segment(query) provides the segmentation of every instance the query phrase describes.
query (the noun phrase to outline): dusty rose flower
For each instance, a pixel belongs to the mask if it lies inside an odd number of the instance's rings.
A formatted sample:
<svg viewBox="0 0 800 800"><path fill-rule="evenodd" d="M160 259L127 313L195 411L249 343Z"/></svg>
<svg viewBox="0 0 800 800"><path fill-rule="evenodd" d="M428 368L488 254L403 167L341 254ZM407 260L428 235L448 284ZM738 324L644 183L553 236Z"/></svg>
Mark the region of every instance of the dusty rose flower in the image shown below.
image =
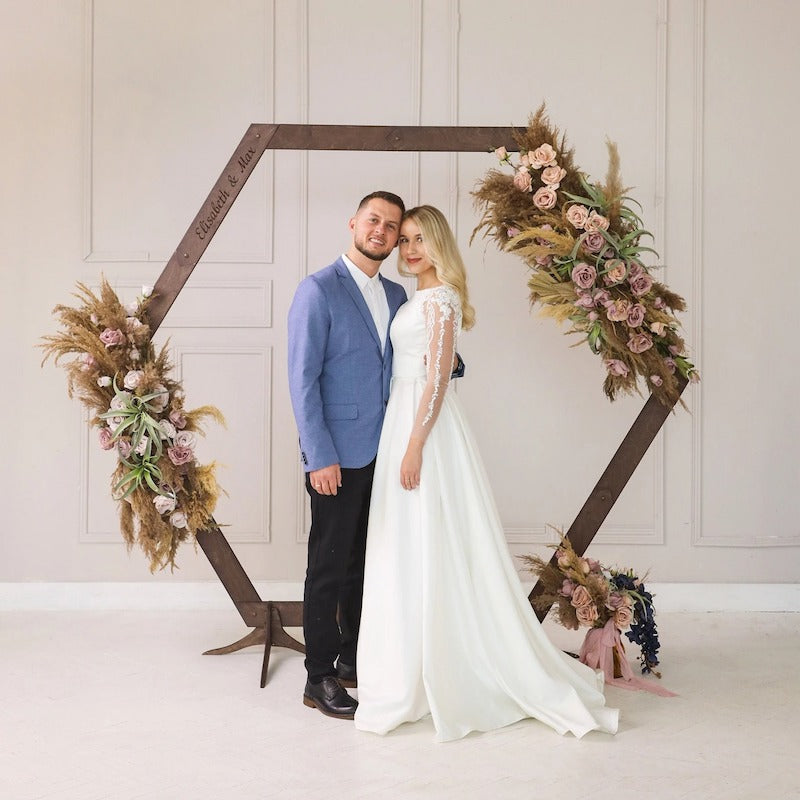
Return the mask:
<svg viewBox="0 0 800 800"><path fill-rule="evenodd" d="M169 396L166 388L161 384L156 384L152 391L159 393L148 402L158 414L165 409L169 402Z"/></svg>
<svg viewBox="0 0 800 800"><path fill-rule="evenodd" d="M611 610L615 610L623 606L623 596L618 592L613 592L609 594L606 603L607 607Z"/></svg>
<svg viewBox="0 0 800 800"><path fill-rule="evenodd" d="M594 300L590 292L581 292L578 294L578 298L575 302L575 305L581 308L590 309L594 309Z"/></svg>
<svg viewBox="0 0 800 800"><path fill-rule="evenodd" d="M589 321L591 322L595 322L599 318L599 314L595 311L594 310L589 312L587 316Z"/></svg>
<svg viewBox="0 0 800 800"><path fill-rule="evenodd" d="M627 343L628 349L633 353L639 354L645 352L653 346L653 340L645 333L639 333L630 338Z"/></svg>
<svg viewBox="0 0 800 800"><path fill-rule="evenodd" d="M631 261L628 265L628 275L629 279L633 279L643 274L644 274L644 269L641 264L635 261Z"/></svg>
<svg viewBox="0 0 800 800"><path fill-rule="evenodd" d="M599 307L604 307L611 302L611 297L608 291L604 289L595 289L593 293L593 297L595 305Z"/></svg>
<svg viewBox="0 0 800 800"><path fill-rule="evenodd" d="M159 423L159 427L161 431L161 438L175 439L177 432L175 426L168 420L160 420Z"/></svg>
<svg viewBox="0 0 800 800"><path fill-rule="evenodd" d="M664 358L664 364L668 370L672 373L674 373L676 369L675 361L671 358Z"/></svg>
<svg viewBox="0 0 800 800"><path fill-rule="evenodd" d="M529 167L531 166L531 160L530 153L521 153L519 160L520 166Z"/></svg>
<svg viewBox="0 0 800 800"><path fill-rule="evenodd" d="M679 354L679 348L675 345L669 345L668 348L669 352L674 356L678 356Z"/></svg>
<svg viewBox="0 0 800 800"><path fill-rule="evenodd" d="M583 585L579 585L574 588L571 597L571 605L576 608L582 607L592 603L592 598L587 588Z"/></svg>
<svg viewBox="0 0 800 800"><path fill-rule="evenodd" d="M97 383L99 387L104 388L109 386L113 383L111 377L107 376L101 376L97 379Z"/></svg>
<svg viewBox="0 0 800 800"><path fill-rule="evenodd" d="M654 308L660 310L666 307L666 305L662 297L658 296L660 297L656 297L653 303Z"/></svg>
<svg viewBox="0 0 800 800"><path fill-rule="evenodd" d="M123 379L123 383L126 389L136 389L141 383L144 376L144 372L140 370L132 370L127 373Z"/></svg>
<svg viewBox="0 0 800 800"><path fill-rule="evenodd" d="M586 233L582 238L582 245L584 250L589 253L599 253L603 248L605 244L605 239L600 231L594 231Z"/></svg>
<svg viewBox="0 0 800 800"><path fill-rule="evenodd" d="M113 434L108 427L103 427L99 433L99 440L101 448L106 451L114 448L115 444L113 440Z"/></svg>
<svg viewBox="0 0 800 800"><path fill-rule="evenodd" d="M194 448L196 440L195 433L188 431L182 431L176 434L175 440L176 446Z"/></svg>
<svg viewBox="0 0 800 800"><path fill-rule="evenodd" d="M495 155L497 156L500 161L504 161L508 160L508 154L507 150L504 146L498 148L494 150Z"/></svg>
<svg viewBox="0 0 800 800"><path fill-rule="evenodd" d="M513 180L514 185L521 191L526 192L531 191L532 185L531 176L527 168L519 168L515 174Z"/></svg>
<svg viewBox="0 0 800 800"><path fill-rule="evenodd" d="M614 301L606 306L606 314L609 321L620 322L628 319L627 318L630 302L624 299L619 299Z"/></svg>
<svg viewBox="0 0 800 800"><path fill-rule="evenodd" d="M623 377L627 376L629 372L628 366L622 361L618 359L604 359L603 362L609 374Z"/></svg>
<svg viewBox="0 0 800 800"><path fill-rule="evenodd" d="M578 204L574 204L569 207L566 213L567 220L577 229L583 229L588 218L589 214L588 210L585 206Z"/></svg>
<svg viewBox="0 0 800 800"><path fill-rule="evenodd" d="M167 448L167 453L170 460L175 466L180 466L184 464L191 463L194 459L194 453L191 447L174 446Z"/></svg>
<svg viewBox="0 0 800 800"><path fill-rule="evenodd" d="M97 364L95 359L92 355L88 353L84 353L79 360L80 360L81 364L81 369L84 371L88 371Z"/></svg>
<svg viewBox="0 0 800 800"><path fill-rule="evenodd" d="M559 590L559 594L567 598L571 597L576 585L574 582L569 579L564 579L561 587Z"/></svg>
<svg viewBox="0 0 800 800"><path fill-rule="evenodd" d="M650 324L650 330L654 333L659 336L664 336L666 331L666 327L665 323L661 322L654 322Z"/></svg>
<svg viewBox="0 0 800 800"><path fill-rule="evenodd" d="M589 566L591 572L596 573L601 573L601 566L599 561L595 559L587 557L586 561Z"/></svg>
<svg viewBox="0 0 800 800"><path fill-rule="evenodd" d="M595 268L588 264L581 262L577 262L571 273L571 278L574 283L581 288L586 289L592 287L597 275Z"/></svg>
<svg viewBox="0 0 800 800"><path fill-rule="evenodd" d="M107 328L100 334L99 338L106 348L123 344L126 340L125 336L120 329L116 329Z"/></svg>
<svg viewBox="0 0 800 800"><path fill-rule="evenodd" d="M180 511L176 511L170 515L170 522L174 527L182 529L188 527L188 522L186 517L184 513Z"/></svg>
<svg viewBox="0 0 800 800"><path fill-rule="evenodd" d="M589 231L608 230L609 224L609 220L605 217L592 210L585 224L585 229Z"/></svg>
<svg viewBox="0 0 800 800"><path fill-rule="evenodd" d="M657 374L649 375L650 382L655 386L660 387L663 383L663 379Z"/></svg>
<svg viewBox="0 0 800 800"><path fill-rule="evenodd" d="M637 296L645 295L652 288L653 280L646 274L644 273L629 280L632 293Z"/></svg>
<svg viewBox="0 0 800 800"><path fill-rule="evenodd" d="M183 411L179 409L174 409L169 414L169 419L176 428L181 429L185 428L186 424L186 419Z"/></svg>
<svg viewBox="0 0 800 800"><path fill-rule="evenodd" d="M615 611L614 616L614 624L618 629L622 630L630 626L633 620L633 612L631 608L627 606L622 606Z"/></svg>
<svg viewBox="0 0 800 800"><path fill-rule="evenodd" d="M536 264L540 267L547 268L551 266L553 262L553 255L548 255L546 256L536 256L534 260Z"/></svg>
<svg viewBox="0 0 800 800"><path fill-rule="evenodd" d="M642 325L645 315L645 308L642 304L638 303L633 305L629 308L627 319L627 323L629 327L638 327Z"/></svg>
<svg viewBox="0 0 800 800"><path fill-rule="evenodd" d="M586 627L592 627L598 618L598 611L596 605L593 603L576 608L576 616L580 625Z"/></svg>
<svg viewBox="0 0 800 800"><path fill-rule="evenodd" d="M531 166L536 169L543 167L555 165L557 153L549 143L544 143L531 153L528 154L531 159Z"/></svg>
<svg viewBox="0 0 800 800"><path fill-rule="evenodd" d="M175 498L162 495L158 495L153 498L153 503L157 512L162 515L174 511L176 506L176 502Z"/></svg>
<svg viewBox="0 0 800 800"><path fill-rule="evenodd" d="M555 191L551 188L546 186L541 186L534 194L532 200L533 202L539 209L546 210L553 208L557 201L557 196Z"/></svg>
<svg viewBox="0 0 800 800"><path fill-rule="evenodd" d="M506 232L508 237L511 238L515 237L515 236L519 235L520 231L518 228L514 227L509 227Z"/></svg>
<svg viewBox="0 0 800 800"><path fill-rule="evenodd" d="M627 269L624 261L620 259L610 259L605 262L605 269L604 280L607 285L611 285L619 283L626 277Z"/></svg>
<svg viewBox="0 0 800 800"><path fill-rule="evenodd" d="M129 438L122 438L117 441L117 449L120 456L125 459L129 458L132 450L132 446L131 442Z"/></svg>
<svg viewBox="0 0 800 800"><path fill-rule="evenodd" d="M562 179L567 175L566 170L556 165L546 167L542 170L541 177L542 182L546 185L554 188L558 188Z"/></svg>

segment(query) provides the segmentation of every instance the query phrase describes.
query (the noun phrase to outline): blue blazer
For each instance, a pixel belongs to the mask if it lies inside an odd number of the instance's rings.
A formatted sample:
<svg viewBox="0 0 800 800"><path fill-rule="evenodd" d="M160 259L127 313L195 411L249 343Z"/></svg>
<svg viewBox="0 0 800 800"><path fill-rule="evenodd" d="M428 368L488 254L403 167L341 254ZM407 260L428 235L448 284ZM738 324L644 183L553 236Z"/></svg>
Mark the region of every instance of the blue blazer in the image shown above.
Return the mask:
<svg viewBox="0 0 800 800"><path fill-rule="evenodd" d="M307 277L299 284L288 314L288 358L290 395L299 433L302 460L307 472L338 463L343 468L358 468L369 464L376 456L391 379L392 349L387 330L385 349L382 354L377 329L361 292L343 260L339 258L331 265ZM407 297L403 286L380 276L388 302L390 323Z"/></svg>

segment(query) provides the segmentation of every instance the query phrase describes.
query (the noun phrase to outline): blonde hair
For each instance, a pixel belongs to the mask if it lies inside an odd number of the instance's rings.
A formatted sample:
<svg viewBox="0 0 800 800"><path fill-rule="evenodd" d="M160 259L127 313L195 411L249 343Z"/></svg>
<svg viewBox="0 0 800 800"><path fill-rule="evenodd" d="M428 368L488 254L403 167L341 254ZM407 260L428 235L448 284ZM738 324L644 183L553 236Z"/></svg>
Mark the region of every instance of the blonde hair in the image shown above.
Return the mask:
<svg viewBox="0 0 800 800"><path fill-rule="evenodd" d="M475 318L475 310L469 302L466 272L464 264L452 231L445 217L436 207L423 205L407 210L403 216L403 220L411 219L419 226L427 253L433 264L438 278L441 282L453 288L458 294L461 302L462 328L467 330L474 326ZM407 269L405 261L398 255L398 272L407 277L413 275Z"/></svg>

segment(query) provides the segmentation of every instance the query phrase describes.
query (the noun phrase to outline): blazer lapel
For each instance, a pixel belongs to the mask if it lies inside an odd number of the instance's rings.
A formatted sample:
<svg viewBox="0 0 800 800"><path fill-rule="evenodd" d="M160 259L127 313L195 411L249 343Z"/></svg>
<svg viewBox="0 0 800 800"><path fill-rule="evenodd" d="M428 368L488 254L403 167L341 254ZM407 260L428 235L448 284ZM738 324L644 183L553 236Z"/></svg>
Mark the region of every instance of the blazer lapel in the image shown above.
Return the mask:
<svg viewBox="0 0 800 800"><path fill-rule="evenodd" d="M344 263L339 259L336 263L336 269L340 280L350 296L364 321L371 336L380 350L380 339L374 321L361 292L358 286Z"/></svg>

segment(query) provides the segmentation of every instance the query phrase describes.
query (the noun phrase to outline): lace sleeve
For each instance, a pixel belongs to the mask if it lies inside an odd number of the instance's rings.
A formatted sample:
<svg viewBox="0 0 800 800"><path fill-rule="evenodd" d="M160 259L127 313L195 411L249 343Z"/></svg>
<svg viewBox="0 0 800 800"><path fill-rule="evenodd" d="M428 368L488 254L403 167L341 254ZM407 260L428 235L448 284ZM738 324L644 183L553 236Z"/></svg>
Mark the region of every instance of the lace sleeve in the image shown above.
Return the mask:
<svg viewBox="0 0 800 800"><path fill-rule="evenodd" d="M450 286L435 290L424 302L423 309L425 314L427 335L426 365L427 379L412 431L410 436L424 442L437 418L450 380L456 347L457 337L461 327L461 315L460 300L457 293Z"/></svg>

